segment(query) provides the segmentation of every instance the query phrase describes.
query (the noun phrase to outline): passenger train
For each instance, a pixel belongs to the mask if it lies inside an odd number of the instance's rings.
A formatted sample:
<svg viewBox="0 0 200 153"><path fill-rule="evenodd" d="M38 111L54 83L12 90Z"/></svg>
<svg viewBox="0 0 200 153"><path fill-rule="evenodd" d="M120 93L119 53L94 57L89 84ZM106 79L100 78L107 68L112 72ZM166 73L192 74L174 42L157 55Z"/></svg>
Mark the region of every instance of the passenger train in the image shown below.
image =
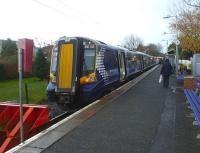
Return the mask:
<svg viewBox="0 0 200 153"><path fill-rule="evenodd" d="M135 51L130 51L127 49L120 47L116 47L108 45L103 42L87 38L79 37L61 37L56 43L52 51L51 63L50 74L50 82L53 87L52 89L59 98L61 102L65 103L68 102L73 102L76 97L82 102L88 102L100 97L104 90L118 83L125 81L136 74L141 72L155 65L156 61L154 57L141 52Z"/></svg>

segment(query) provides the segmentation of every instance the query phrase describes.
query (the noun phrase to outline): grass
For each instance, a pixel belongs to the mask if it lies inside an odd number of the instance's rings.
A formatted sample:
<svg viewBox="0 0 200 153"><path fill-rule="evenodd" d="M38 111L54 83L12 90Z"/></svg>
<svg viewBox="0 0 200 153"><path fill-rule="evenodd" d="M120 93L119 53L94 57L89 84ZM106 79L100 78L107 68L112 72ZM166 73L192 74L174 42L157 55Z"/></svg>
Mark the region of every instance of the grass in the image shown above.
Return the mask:
<svg viewBox="0 0 200 153"><path fill-rule="evenodd" d="M47 82L45 81L41 81L37 78L24 78L23 81L23 103L26 103L25 92L25 83L29 84L28 85L29 103L32 104L40 104L44 102L47 98L46 93ZM16 80L8 80L1 82L0 83L0 102L9 101L19 101L19 83L18 79L14 79Z"/></svg>

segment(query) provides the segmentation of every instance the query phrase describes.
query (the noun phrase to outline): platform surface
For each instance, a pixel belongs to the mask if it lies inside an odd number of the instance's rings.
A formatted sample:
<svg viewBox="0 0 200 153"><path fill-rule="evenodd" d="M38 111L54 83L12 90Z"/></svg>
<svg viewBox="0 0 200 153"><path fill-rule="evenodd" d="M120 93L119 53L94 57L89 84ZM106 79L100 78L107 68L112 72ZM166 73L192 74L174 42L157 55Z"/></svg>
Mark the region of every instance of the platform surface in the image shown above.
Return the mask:
<svg viewBox="0 0 200 153"><path fill-rule="evenodd" d="M122 96L117 99L113 102L109 104L101 110L94 116L85 122L80 126L70 133L62 138L50 147L45 150L44 153L56 152L83 153L103 153L107 152L120 153L146 153L160 148L152 147L152 144L160 130L166 125L160 125L161 117L165 120L165 123L168 127L165 131L164 135L162 139L170 141L160 146L164 146L169 150L172 150L173 146L171 140L173 140L174 133L175 115L175 102L174 95L171 91L171 89L164 89L158 82L158 70L157 70L148 76ZM165 103L171 106L166 106L168 108L165 108ZM161 142L156 142L160 140L156 140L155 144L156 143L163 143ZM165 150L163 147L159 149Z"/></svg>
<svg viewBox="0 0 200 153"><path fill-rule="evenodd" d="M196 129L192 129L193 127L188 124L191 119L185 118L185 113L189 113L185 108L185 100L181 86L177 85L175 77L170 78L170 88L164 88L158 82L160 72L160 68L157 68L151 73L121 96L117 98L113 101L107 104L95 114L65 135L60 137L56 142L46 148L39 147L51 140L51 138L45 139L30 145L31 147L22 148L19 152L26 152L30 151L32 152L55 153L170 153L174 152L181 153L197 153L200 146L196 140L191 133L193 134ZM56 131L54 137L56 137L61 133ZM62 125L64 131L65 125Z"/></svg>

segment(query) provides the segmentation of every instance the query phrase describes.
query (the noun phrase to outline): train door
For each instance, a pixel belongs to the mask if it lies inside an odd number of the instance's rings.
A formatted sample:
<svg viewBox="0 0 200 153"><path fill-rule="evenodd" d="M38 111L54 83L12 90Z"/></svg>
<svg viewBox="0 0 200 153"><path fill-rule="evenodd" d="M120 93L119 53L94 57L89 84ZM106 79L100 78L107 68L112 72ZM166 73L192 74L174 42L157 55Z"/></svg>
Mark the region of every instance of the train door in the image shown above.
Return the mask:
<svg viewBox="0 0 200 153"><path fill-rule="evenodd" d="M124 80L126 76L125 62L125 53L120 51L118 53L119 65L120 77L120 81Z"/></svg>
<svg viewBox="0 0 200 153"><path fill-rule="evenodd" d="M141 65L141 70L142 72L144 68L144 64L143 57L144 56L140 55L140 59L141 63L140 61Z"/></svg>
<svg viewBox="0 0 200 153"><path fill-rule="evenodd" d="M77 44L77 40L75 39L71 39L73 40L68 40L60 41L58 45L58 61L57 80L57 92L63 93L74 94L76 90L77 84L76 84L78 79L77 76L77 67L78 69L77 62L76 62L78 57Z"/></svg>

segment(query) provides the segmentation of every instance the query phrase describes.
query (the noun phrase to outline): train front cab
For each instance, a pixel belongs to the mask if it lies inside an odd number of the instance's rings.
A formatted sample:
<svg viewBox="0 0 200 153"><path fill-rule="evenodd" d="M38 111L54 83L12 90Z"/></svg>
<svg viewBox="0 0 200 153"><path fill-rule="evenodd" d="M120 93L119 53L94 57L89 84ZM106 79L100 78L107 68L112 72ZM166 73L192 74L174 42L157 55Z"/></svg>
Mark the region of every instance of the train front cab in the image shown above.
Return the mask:
<svg viewBox="0 0 200 153"><path fill-rule="evenodd" d="M80 75L79 74L78 68L80 67L80 62L77 62L81 55L78 46L78 40L74 38L67 38L63 37L58 41L52 51L51 65L50 74L50 80L55 86L55 92L56 94L62 102L68 100L66 101L71 101L73 96L76 92L79 86L79 82L78 80Z"/></svg>
<svg viewBox="0 0 200 153"><path fill-rule="evenodd" d="M96 56L96 45L91 41L87 39L79 38L69 38L65 37L65 38L58 41L52 52L51 71L50 75L52 83L54 83L56 88L55 87L55 92L58 96L62 102L73 102L75 97L78 97L81 92L85 92L83 90L83 86L85 86L88 84L94 83L96 80L95 66Z"/></svg>

